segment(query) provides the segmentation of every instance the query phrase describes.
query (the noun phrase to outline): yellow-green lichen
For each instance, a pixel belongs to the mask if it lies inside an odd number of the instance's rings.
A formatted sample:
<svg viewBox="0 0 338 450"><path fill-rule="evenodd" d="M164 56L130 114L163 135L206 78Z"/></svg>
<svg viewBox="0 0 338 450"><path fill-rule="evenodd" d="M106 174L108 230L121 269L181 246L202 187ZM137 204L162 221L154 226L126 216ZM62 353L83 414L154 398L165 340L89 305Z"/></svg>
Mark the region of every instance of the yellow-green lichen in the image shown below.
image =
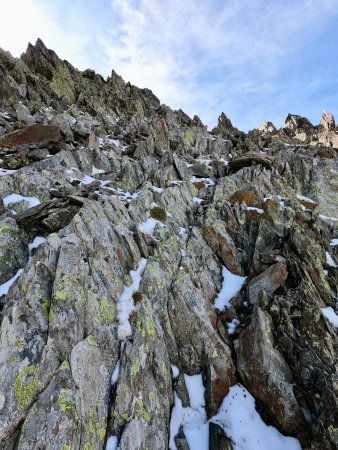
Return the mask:
<svg viewBox="0 0 338 450"><path fill-rule="evenodd" d="M72 79L69 71L65 65L59 65L55 71L53 78L50 84L50 86L55 93L56 93L58 97L64 99L70 103L74 103L75 99L74 92L74 83Z"/></svg>
<svg viewBox="0 0 338 450"><path fill-rule="evenodd" d="M61 411L64 413L73 415L77 418L75 403L74 401L69 399L71 393L67 392L66 390L62 389L58 397L57 402Z"/></svg>
<svg viewBox="0 0 338 450"><path fill-rule="evenodd" d="M42 315L48 316L50 307L50 300L48 298L44 298L41 305L40 310Z"/></svg>
<svg viewBox="0 0 338 450"><path fill-rule="evenodd" d="M134 362L131 368L131 376L134 377L139 370L140 366L140 359L137 357Z"/></svg>
<svg viewBox="0 0 338 450"><path fill-rule="evenodd" d="M69 365L68 361L63 361L59 368L59 370L66 370L70 369L70 365Z"/></svg>
<svg viewBox="0 0 338 450"><path fill-rule="evenodd" d="M86 340L87 340L88 344L91 346L98 346L98 345L95 340L93 336L91 335L89 335Z"/></svg>
<svg viewBox="0 0 338 450"><path fill-rule="evenodd" d="M142 419L147 422L150 422L151 418L151 417L150 413L146 410L141 402L138 402L138 407L136 411L137 415Z"/></svg>
<svg viewBox="0 0 338 450"><path fill-rule="evenodd" d="M154 338L155 334L155 329L153 324L150 318L148 316L146 319L146 326L147 332L150 337Z"/></svg>
<svg viewBox="0 0 338 450"><path fill-rule="evenodd" d="M114 321L115 317L115 309L113 304L109 303L107 299L102 299L99 306L98 317L101 322L108 322L110 323Z"/></svg>
<svg viewBox="0 0 338 450"><path fill-rule="evenodd" d="M65 300L69 299L69 293L65 291L56 291L54 294L54 298L57 300Z"/></svg>
<svg viewBox="0 0 338 450"><path fill-rule="evenodd" d="M15 398L17 402L21 408L25 408L33 401L36 396L38 392L38 384L37 379L38 369L33 366L27 366L19 373L15 377L13 385L13 389Z"/></svg>

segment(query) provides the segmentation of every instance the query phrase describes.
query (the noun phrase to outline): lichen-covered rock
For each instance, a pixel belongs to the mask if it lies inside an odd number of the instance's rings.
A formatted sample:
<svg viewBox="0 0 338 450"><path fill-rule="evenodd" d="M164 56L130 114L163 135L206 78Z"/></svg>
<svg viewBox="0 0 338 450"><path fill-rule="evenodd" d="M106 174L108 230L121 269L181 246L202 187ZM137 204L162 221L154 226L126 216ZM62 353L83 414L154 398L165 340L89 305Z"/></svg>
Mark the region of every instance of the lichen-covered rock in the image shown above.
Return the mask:
<svg viewBox="0 0 338 450"><path fill-rule="evenodd" d="M289 114L284 128L277 130L270 122L246 134L237 130L223 113L211 134L197 116L192 119L181 110L175 111L161 104L152 92L124 82L114 71L106 80L92 70L78 71L38 40L18 59L0 50L0 254L0 284L3 294L0 303L0 447L9 450L51 449L56 450L102 450L116 443L119 449L168 449L169 441L181 450L189 450L188 432L173 414L177 399L209 428L209 449L232 449L232 431L212 422L231 386L240 381L255 398L260 417L285 434L296 436L304 449L338 449L337 329L335 325L337 272L337 133L332 116L323 116L319 126L313 126L307 119ZM215 307L215 299L227 294L228 272L247 278L222 311ZM12 194L20 202L4 206L2 199ZM195 386L194 398L189 381L194 374L203 386Z"/></svg>
<svg viewBox="0 0 338 450"><path fill-rule="evenodd" d="M23 268L26 264L28 260L28 250L27 245L23 242L24 235L13 218L5 218L0 221L0 284L3 284L15 275L19 268Z"/></svg>

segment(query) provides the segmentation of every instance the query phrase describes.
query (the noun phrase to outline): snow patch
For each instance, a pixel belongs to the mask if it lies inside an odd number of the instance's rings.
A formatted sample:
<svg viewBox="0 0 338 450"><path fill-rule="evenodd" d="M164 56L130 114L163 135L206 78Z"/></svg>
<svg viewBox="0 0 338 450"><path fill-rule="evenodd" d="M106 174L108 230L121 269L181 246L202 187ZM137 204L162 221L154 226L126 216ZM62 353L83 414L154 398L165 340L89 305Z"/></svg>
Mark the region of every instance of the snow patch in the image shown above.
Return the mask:
<svg viewBox="0 0 338 450"><path fill-rule="evenodd" d="M174 379L175 379L179 376L179 372L180 373L178 368L174 365L171 365L172 377Z"/></svg>
<svg viewBox="0 0 338 450"><path fill-rule="evenodd" d="M33 241L28 245L30 257L32 254L33 250L37 249L40 245L44 243L47 240L44 237L39 236L35 237Z"/></svg>
<svg viewBox="0 0 338 450"><path fill-rule="evenodd" d="M231 273L225 266L222 266L222 272L223 280L221 290L215 300L214 307L221 311L230 306L230 301L241 289L246 279L246 277L239 276Z"/></svg>
<svg viewBox="0 0 338 450"><path fill-rule="evenodd" d="M107 441L106 446L106 450L117 450L118 444L118 437L116 436L110 436Z"/></svg>
<svg viewBox="0 0 338 450"><path fill-rule="evenodd" d="M114 386L117 382L119 377L120 371L120 360L118 360L116 364L113 372L111 376L111 386Z"/></svg>
<svg viewBox="0 0 338 450"><path fill-rule="evenodd" d="M338 246L338 239L332 239L330 242L330 246L334 247L337 246Z"/></svg>
<svg viewBox="0 0 338 450"><path fill-rule="evenodd" d="M190 178L190 181L191 183L202 182L208 187L210 186L214 186L215 184L215 182L210 178L205 177L199 178L194 176Z"/></svg>
<svg viewBox="0 0 338 450"><path fill-rule="evenodd" d="M316 204L314 203L317 203L313 200L307 197L300 195L296 195L297 199L312 203Z"/></svg>
<svg viewBox="0 0 338 450"><path fill-rule="evenodd" d="M13 170L5 169L0 168L0 177L13 174L13 173L17 172L17 170Z"/></svg>
<svg viewBox="0 0 338 450"><path fill-rule="evenodd" d="M227 323L227 330L229 335L235 334L236 328L240 323L240 321L239 320L235 318L231 322Z"/></svg>
<svg viewBox="0 0 338 450"><path fill-rule="evenodd" d="M0 286L0 297L7 294L10 288L14 283L16 279L20 276L23 271L23 269L19 269L15 275L9 280L1 285Z"/></svg>
<svg viewBox="0 0 338 450"><path fill-rule="evenodd" d="M281 434L276 428L266 425L255 408L255 399L242 385L238 384L231 387L228 394L224 399L218 413L210 421L221 426L232 441L234 450L302 450L298 440L292 437L287 437Z"/></svg>
<svg viewBox="0 0 338 450"><path fill-rule="evenodd" d="M138 224L138 229L143 233L153 237L155 228L158 223L161 227L164 227L164 225L159 221L155 219L150 217L144 222Z"/></svg>
<svg viewBox="0 0 338 450"><path fill-rule="evenodd" d="M147 263L147 259L142 258L139 263L137 269L130 272L130 275L132 282L130 286L125 286L121 295L118 300L117 305L119 325L118 326L118 336L119 340L123 340L131 335L131 327L129 321L129 317L131 313L134 309L134 302L132 296L133 292L137 291L139 288L143 273Z"/></svg>
<svg viewBox="0 0 338 450"><path fill-rule="evenodd" d="M92 170L91 175L95 175L105 173L105 170L97 168L93 165L92 166Z"/></svg>
<svg viewBox="0 0 338 450"><path fill-rule="evenodd" d="M163 193L164 192L164 188L157 187L155 186L151 186L151 189L155 192L159 193Z"/></svg>
<svg viewBox="0 0 338 450"><path fill-rule="evenodd" d="M332 307L327 307L325 308L321 308L322 313L330 322L333 326L338 328L338 316L335 312Z"/></svg>
<svg viewBox="0 0 338 450"><path fill-rule="evenodd" d="M330 266L336 268L338 267L338 266L333 259L331 255L327 250L326 253L326 263Z"/></svg>
<svg viewBox="0 0 338 450"><path fill-rule="evenodd" d="M264 210L259 208L253 207L251 207L249 206L243 209L250 211L255 211L260 214L264 214Z"/></svg>
<svg viewBox="0 0 338 450"><path fill-rule="evenodd" d="M203 201L203 199L197 197L193 197L193 202L198 205L202 205L201 204Z"/></svg>
<svg viewBox="0 0 338 450"><path fill-rule="evenodd" d="M13 193L3 198L4 206L8 208L8 205L18 203L22 201L26 201L28 203L29 207L30 208L31 208L40 204L41 202L35 197L26 197L19 194L15 194Z"/></svg>
<svg viewBox="0 0 338 450"><path fill-rule="evenodd" d="M338 221L338 218L326 216L326 215L319 214L319 217L325 221L325 220Z"/></svg>

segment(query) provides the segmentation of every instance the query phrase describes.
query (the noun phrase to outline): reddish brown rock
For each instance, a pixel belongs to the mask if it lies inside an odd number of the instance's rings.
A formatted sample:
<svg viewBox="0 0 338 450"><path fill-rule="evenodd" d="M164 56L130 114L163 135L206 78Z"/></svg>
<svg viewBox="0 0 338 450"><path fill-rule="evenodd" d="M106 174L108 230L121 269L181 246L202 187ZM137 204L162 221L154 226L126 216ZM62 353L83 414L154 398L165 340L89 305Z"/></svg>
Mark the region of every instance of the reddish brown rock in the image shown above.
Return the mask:
<svg viewBox="0 0 338 450"><path fill-rule="evenodd" d="M16 147L22 145L45 145L51 142L57 142L61 137L59 127L55 125L47 125L33 124L22 129L9 133L5 135L0 138L0 147L7 147L11 148Z"/></svg>
<svg viewBox="0 0 338 450"><path fill-rule="evenodd" d="M269 315L257 306L254 311L251 323L241 334L238 341L234 342L237 356L237 368L244 383L248 390L268 408L265 410L270 412L269 419L273 421L275 425L279 427L281 431L287 434L296 435L304 430L304 421L302 412L297 402L293 392L292 373L283 356L278 350L274 348L274 342L272 330L272 321Z"/></svg>
<svg viewBox="0 0 338 450"><path fill-rule="evenodd" d="M272 294L274 292L284 283L287 278L288 274L285 262L281 261L271 266L261 274L251 280L248 286L249 298L251 303L254 304L256 303L261 290L265 290L268 294Z"/></svg>

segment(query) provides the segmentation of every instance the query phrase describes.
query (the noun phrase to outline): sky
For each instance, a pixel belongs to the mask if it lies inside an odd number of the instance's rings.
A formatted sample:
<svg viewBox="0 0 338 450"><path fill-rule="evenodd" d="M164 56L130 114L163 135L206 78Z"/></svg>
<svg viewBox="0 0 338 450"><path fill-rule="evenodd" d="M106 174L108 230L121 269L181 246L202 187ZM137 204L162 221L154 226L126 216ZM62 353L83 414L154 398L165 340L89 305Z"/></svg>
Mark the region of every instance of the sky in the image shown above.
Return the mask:
<svg viewBox="0 0 338 450"><path fill-rule="evenodd" d="M95 0L7 0L1 7L0 47L19 57L30 41L33 45L38 37L64 59L80 70L91 68L105 77L109 76L113 69L126 80L141 88L148 87L164 103L174 109L182 109L192 117L196 114L210 128L216 125L218 115L223 111L231 120L233 125L245 131L256 128L265 120L270 120L278 127L282 126L287 113L304 115L317 125L324 108L338 117L338 13L337 0Z"/></svg>

